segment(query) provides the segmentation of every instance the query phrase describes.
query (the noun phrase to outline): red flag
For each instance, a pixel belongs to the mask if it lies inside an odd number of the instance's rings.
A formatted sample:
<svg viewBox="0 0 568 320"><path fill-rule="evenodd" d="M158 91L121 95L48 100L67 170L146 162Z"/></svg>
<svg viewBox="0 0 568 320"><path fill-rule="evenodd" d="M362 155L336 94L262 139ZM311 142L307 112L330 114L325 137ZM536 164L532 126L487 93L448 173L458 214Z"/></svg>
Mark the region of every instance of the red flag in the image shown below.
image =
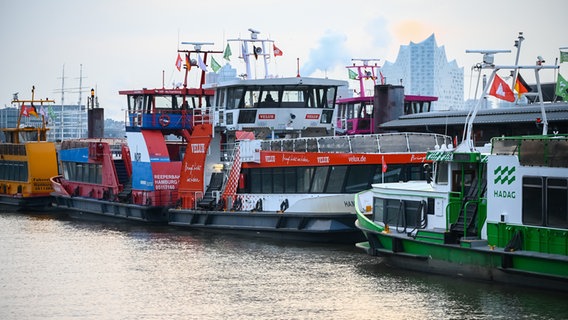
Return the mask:
<svg viewBox="0 0 568 320"><path fill-rule="evenodd" d="M496 74L490 90L489 94L503 100L514 102L515 100L515 96L513 92L508 86L504 80L503 80Z"/></svg>
<svg viewBox="0 0 568 320"><path fill-rule="evenodd" d="M273 42L273 48L274 56L282 56L283 54L283 53L278 47L277 48Z"/></svg>
<svg viewBox="0 0 568 320"><path fill-rule="evenodd" d="M175 65L179 72L180 70L181 72L182 60L182 59L179 53L178 53Z"/></svg>
<svg viewBox="0 0 568 320"><path fill-rule="evenodd" d="M382 158L382 173L385 173L387 170L387 164L385 163L384 156Z"/></svg>
<svg viewBox="0 0 568 320"><path fill-rule="evenodd" d="M28 107L27 107L24 105L23 104L21 110L20 115L22 116L29 117L29 112Z"/></svg>

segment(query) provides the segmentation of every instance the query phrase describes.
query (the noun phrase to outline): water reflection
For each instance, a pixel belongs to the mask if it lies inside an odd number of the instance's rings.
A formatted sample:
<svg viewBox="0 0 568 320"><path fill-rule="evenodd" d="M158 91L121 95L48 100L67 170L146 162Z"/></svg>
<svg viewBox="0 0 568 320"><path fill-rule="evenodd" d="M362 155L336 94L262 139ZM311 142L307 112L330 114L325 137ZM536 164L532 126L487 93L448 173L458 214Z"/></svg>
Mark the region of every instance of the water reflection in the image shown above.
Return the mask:
<svg viewBox="0 0 568 320"><path fill-rule="evenodd" d="M444 319L557 318L567 314L565 295L407 272L390 268L350 246L343 246L279 241L162 227L115 225L15 214L0 214L0 319L75 318L98 319L255 319Z"/></svg>

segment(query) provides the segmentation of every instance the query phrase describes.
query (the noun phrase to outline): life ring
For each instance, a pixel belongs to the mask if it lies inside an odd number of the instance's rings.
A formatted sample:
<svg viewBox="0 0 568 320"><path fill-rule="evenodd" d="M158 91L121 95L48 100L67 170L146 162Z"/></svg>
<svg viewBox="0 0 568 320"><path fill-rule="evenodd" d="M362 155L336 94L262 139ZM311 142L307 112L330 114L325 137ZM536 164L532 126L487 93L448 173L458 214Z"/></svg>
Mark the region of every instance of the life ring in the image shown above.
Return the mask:
<svg viewBox="0 0 568 320"><path fill-rule="evenodd" d="M165 127L169 125L170 123L170 119L169 115L165 114L161 114L159 118L159 122L162 127Z"/></svg>

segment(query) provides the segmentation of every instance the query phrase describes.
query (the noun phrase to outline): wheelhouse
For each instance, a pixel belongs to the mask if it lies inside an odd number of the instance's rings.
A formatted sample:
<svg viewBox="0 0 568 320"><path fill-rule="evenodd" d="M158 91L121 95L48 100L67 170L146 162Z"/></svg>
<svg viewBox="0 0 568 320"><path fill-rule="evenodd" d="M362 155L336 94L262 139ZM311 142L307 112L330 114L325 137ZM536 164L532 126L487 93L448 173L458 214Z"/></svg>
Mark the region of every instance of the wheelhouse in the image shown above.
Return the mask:
<svg viewBox="0 0 568 320"><path fill-rule="evenodd" d="M210 105L210 99L214 92L213 90L197 89L186 89L182 88L168 89L163 88L161 89L149 89L120 91L119 94L127 96L127 110L128 122L126 126L127 130L152 129L171 129L175 130L184 129L190 129L195 115L205 115L208 111L207 109Z"/></svg>
<svg viewBox="0 0 568 320"><path fill-rule="evenodd" d="M331 130L333 126L334 110L337 87L347 84L342 81L302 78L281 78L277 79L249 80L237 80L224 83L216 88L215 101L216 111L220 113L218 125L228 130L239 130L267 128L276 133L292 132L310 127Z"/></svg>

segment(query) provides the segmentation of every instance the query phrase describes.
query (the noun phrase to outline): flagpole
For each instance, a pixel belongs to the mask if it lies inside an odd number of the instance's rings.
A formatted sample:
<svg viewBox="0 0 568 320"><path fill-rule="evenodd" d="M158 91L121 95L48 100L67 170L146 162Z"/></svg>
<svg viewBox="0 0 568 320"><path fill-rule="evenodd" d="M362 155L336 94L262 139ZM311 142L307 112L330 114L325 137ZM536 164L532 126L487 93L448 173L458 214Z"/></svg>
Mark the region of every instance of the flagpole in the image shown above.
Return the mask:
<svg viewBox="0 0 568 320"><path fill-rule="evenodd" d="M523 32L519 32L518 40L516 40L514 46L517 47L517 50L515 62L515 66L518 66L519 56L520 56L521 44L524 39L523 34ZM515 67L511 87L511 91L513 91L515 86L518 73L518 69L516 68ZM516 102L517 104L520 96L518 93L517 96Z"/></svg>

